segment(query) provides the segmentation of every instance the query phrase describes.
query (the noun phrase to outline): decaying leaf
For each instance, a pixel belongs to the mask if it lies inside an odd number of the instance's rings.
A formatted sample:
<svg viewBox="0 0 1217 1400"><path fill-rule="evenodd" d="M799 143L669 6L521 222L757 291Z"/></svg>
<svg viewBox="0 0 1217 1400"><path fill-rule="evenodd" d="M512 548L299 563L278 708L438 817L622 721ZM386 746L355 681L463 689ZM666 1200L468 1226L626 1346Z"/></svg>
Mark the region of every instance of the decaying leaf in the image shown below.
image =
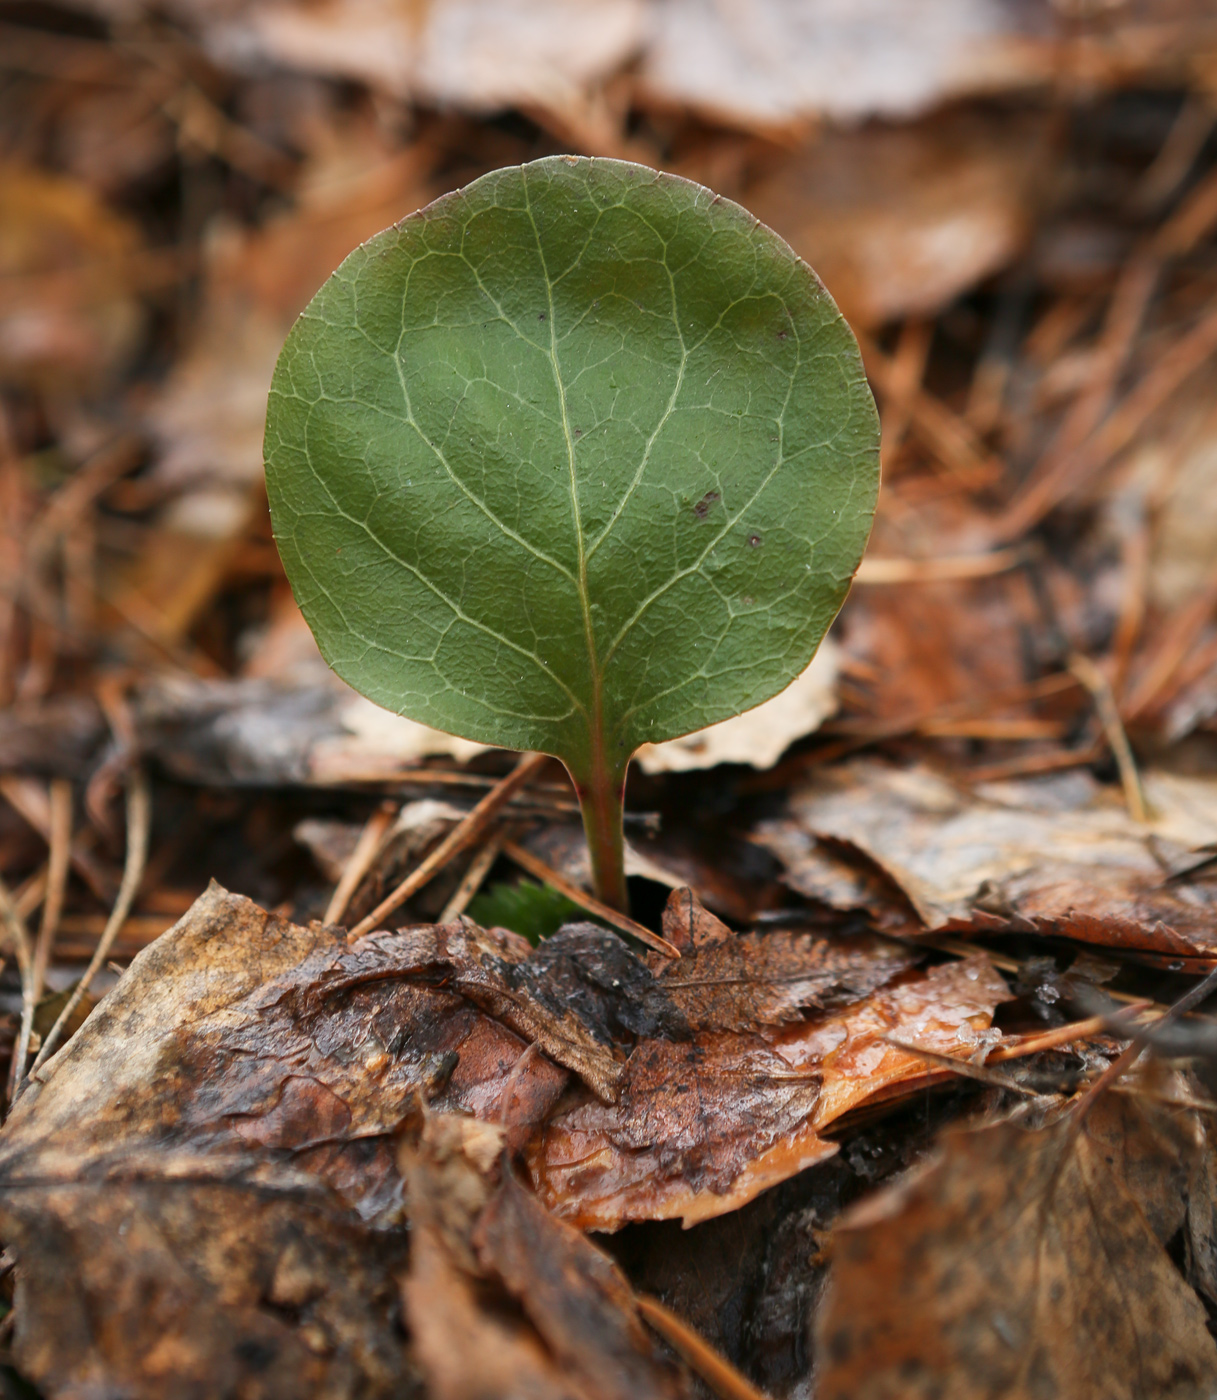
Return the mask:
<svg viewBox="0 0 1217 1400"><path fill-rule="evenodd" d="M462 1134L489 1158L526 1147L545 1202L579 1226L679 1215L690 1221L725 1211L835 1150L816 1130L873 1091L920 1069L918 1058L879 1041L888 1030L946 1054L970 1048L1006 990L984 959L916 973L906 948L867 937L835 942L789 931L735 935L682 892L667 923L687 947L683 958L649 967L614 933L588 924L569 925L534 951L518 936L461 923L376 933L351 944L338 928L294 926L213 885L180 922L143 954L17 1105L0 1138L0 1227L19 1257L22 1312L14 1343L23 1368L55 1395L94 1381L142 1398L173 1394L218 1374L249 1395L400 1393L412 1373L389 1300L404 1255L400 1226L421 1197L412 1183L404 1200L397 1141L414 1142L418 1113L473 1115ZM504 1355L582 1376L576 1395L624 1396L634 1364L579 1370L581 1308L614 1314L621 1290L568 1226L559 1226L511 1188L484 1223L477 1255L526 1309L546 1348L516 1335ZM422 1366L440 1376L426 1328L460 1329L476 1315L487 1347L503 1339L460 1273L467 1265L415 1218L414 1301ZM138 1299L161 1276L171 1280L131 1326ZM480 1394L464 1371L437 1394ZM625 1320L614 1334L634 1356L637 1321ZM521 1239L545 1230L554 1237L535 1259ZM574 1315L551 1303L567 1287ZM565 1091L569 1107L550 1123Z"/></svg>
<svg viewBox="0 0 1217 1400"><path fill-rule="evenodd" d="M978 785L970 794L923 766L907 768L879 759L858 759L817 775L791 798L791 817L764 825L758 837L786 863L788 883L811 898L864 903L880 894L872 883L851 892L834 856L817 843L835 842L860 854L894 881L929 929L1032 929L1172 959L1217 958L1213 926L1217 886L1203 879L1171 878L1193 851L1217 840L1217 786L1212 779L1149 771L1143 778L1152 820L1142 825L1128 816L1118 789L1102 786L1084 772Z"/></svg>
<svg viewBox="0 0 1217 1400"><path fill-rule="evenodd" d="M461 1124L456 1137L485 1174L547 1114L569 1077L542 1049L579 1063L602 1094L614 1091L615 1055L566 1006L552 1013L511 970L528 961L528 945L463 924L379 934L349 945L339 929L291 926L214 886L179 924L147 951L19 1103L0 1138L0 1230L18 1258L20 1323L13 1341L21 1366L52 1395L75 1395L92 1386L137 1397L215 1394L216 1384L248 1397L401 1395L414 1383L413 1361L397 1325L396 1284L407 1258L406 1212L413 1217L413 1272L426 1301L410 1303L422 1365L443 1381L428 1339L444 1328L447 1352L466 1357L454 1343L471 1318L498 1336L478 1294L454 1275L470 1262L428 1234L427 1192L412 1168L405 1202L396 1144L415 1140L420 1103L431 1100L431 1121ZM657 1365L623 1283L595 1251L511 1186L485 1221L479 1249L514 1295L537 1269L535 1325L583 1396L676 1395L672 1378L641 1384ZM463 1167L434 1194L435 1213L473 1218L490 1196L472 1193ZM545 1394L543 1388L473 1390L437 1381L436 1394ZM517 1338L516 1352L552 1369L546 1353ZM566 1288L565 1312L549 1295Z"/></svg>
<svg viewBox="0 0 1217 1400"><path fill-rule="evenodd" d="M423 1094L442 1106L494 1117L509 1140L560 1094L567 1073L456 992L428 985L450 981L457 967L429 936L385 935L349 946L339 930L295 927L214 886L178 925L146 952L17 1106L0 1139L3 1234L21 1258L22 1321L14 1340L24 1370L55 1395L96 1383L139 1397L213 1394L219 1382L249 1396L400 1394L410 1371L396 1328L394 1271L403 1265L402 1199L392 1140ZM494 942L453 926L478 997L501 997L508 1020L524 1015L545 1040L549 1016L511 988L495 988ZM557 1037L599 1065L613 1062L570 1018ZM511 1076L527 1051L527 1073Z"/></svg>
<svg viewBox="0 0 1217 1400"><path fill-rule="evenodd" d="M822 1400L937 1397L941 1400L1056 1396L1100 1400L1209 1395L1217 1383L1217 1348L1205 1325L1204 1308L1179 1275L1159 1239L1170 1218L1158 1218L1134 1178L1148 1164L1153 1197L1163 1197L1163 1145L1128 1107L1108 1099L1080 1124L1068 1116L1037 1132L1010 1123L948 1134L936 1160L854 1210L837 1228L829 1292L817 1324Z"/></svg>
<svg viewBox="0 0 1217 1400"><path fill-rule="evenodd" d="M503 1137L495 1127L450 1115L427 1115L418 1144L402 1150L402 1169L408 1181L412 1226L412 1265L403 1285L405 1310L431 1394L438 1400L644 1400L677 1400L691 1393L685 1377L662 1358L639 1317L630 1288L616 1266L578 1232L549 1215L503 1166Z"/></svg>
<svg viewBox="0 0 1217 1400"><path fill-rule="evenodd" d="M770 1187L836 1152L836 1145L820 1136L821 1129L880 1089L923 1072L924 1060L884 1042L887 1035L945 1055L970 1051L990 1026L994 1006L1011 995L986 959L902 974L893 984L833 1013L763 1030L717 1029L684 1041L643 1039L625 1062L618 1103L578 1102L556 1115L528 1145L527 1160L541 1198L553 1211L583 1228L613 1230L630 1220L681 1218L686 1226L736 1209ZM687 955L672 969L678 978L695 979L699 957Z"/></svg>
<svg viewBox="0 0 1217 1400"><path fill-rule="evenodd" d="M234 1394L288 1400L304 1395L383 1397L410 1394L411 1367L396 1325L395 1272L405 1264L405 1239L363 1225L311 1176L236 1159L217 1161L189 1152L161 1155L154 1170L136 1155L124 1161L46 1164L35 1154L6 1163L0 1220L8 1246L20 1260L14 1349L23 1370L50 1396L120 1393L135 1400Z"/></svg>

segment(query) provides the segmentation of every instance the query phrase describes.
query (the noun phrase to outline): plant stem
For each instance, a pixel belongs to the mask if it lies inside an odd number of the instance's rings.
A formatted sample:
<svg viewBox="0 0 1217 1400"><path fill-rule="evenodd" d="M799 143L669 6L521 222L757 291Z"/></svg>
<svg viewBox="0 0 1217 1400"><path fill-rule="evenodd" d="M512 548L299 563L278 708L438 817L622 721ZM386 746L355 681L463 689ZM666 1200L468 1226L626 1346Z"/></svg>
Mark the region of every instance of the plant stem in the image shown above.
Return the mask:
<svg viewBox="0 0 1217 1400"><path fill-rule="evenodd" d="M572 774L582 813L585 832L590 854L595 896L603 903L628 915L629 902L624 867L623 809L624 801L625 769L613 770L601 761L594 760L587 782Z"/></svg>

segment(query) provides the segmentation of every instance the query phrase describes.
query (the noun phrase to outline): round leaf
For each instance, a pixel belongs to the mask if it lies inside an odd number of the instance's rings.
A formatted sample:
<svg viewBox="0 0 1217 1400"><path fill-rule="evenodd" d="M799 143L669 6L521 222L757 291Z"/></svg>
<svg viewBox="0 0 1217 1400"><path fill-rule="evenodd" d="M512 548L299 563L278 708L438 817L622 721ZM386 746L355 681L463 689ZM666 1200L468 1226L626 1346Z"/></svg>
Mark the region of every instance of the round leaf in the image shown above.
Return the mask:
<svg viewBox="0 0 1217 1400"><path fill-rule="evenodd" d="M840 606L866 543L878 485L878 423L854 339L814 273L749 213L692 182L619 161L558 157L495 172L419 211L357 249L319 291L290 334L273 378L266 433L267 482L276 537L296 596L327 661L352 686L388 709L480 742L559 755L577 776L603 765L620 773L638 744L677 737L762 703L803 671Z"/></svg>

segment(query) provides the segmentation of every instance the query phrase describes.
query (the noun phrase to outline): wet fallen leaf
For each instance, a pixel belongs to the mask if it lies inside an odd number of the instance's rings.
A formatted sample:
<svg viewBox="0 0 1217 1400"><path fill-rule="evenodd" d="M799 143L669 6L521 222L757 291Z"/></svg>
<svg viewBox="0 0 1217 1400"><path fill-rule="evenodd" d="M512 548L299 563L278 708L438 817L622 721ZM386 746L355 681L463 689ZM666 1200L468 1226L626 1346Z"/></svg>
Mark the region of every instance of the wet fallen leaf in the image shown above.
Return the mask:
<svg viewBox="0 0 1217 1400"><path fill-rule="evenodd" d="M1079 1400L1209 1395L1217 1381L1217 1349L1206 1327L1204 1308L1180 1276L1153 1227L1155 1212L1135 1178L1146 1165L1156 1194L1162 1196L1161 1161L1145 1163L1145 1154L1162 1156L1162 1143L1147 1139L1136 1115L1109 1100L1080 1125L1068 1116L1037 1132L1011 1123L948 1134L936 1159L856 1209L837 1227L829 1291L816 1327L823 1400L878 1400L882 1397L1075 1397Z"/></svg>
<svg viewBox="0 0 1217 1400"><path fill-rule="evenodd" d="M443 988L457 968L430 935L383 935L349 946L337 930L295 927L214 886L171 931L146 951L19 1103L0 1136L3 1236L19 1255L22 1320L14 1341L24 1370L54 1395L96 1382L138 1397L212 1393L216 1380L248 1396L399 1394L411 1371L395 1322L393 1273L405 1263L401 1192L393 1139L424 1094L440 1106L492 1116L509 1142L553 1103L568 1074L458 993ZM548 1014L495 977L496 949L508 959L528 952L452 927L477 998L500 1003L507 1020L526 1020L547 1040ZM612 1059L568 1015L557 1037L611 1073Z"/></svg>
<svg viewBox="0 0 1217 1400"><path fill-rule="evenodd" d="M585 1229L614 1230L630 1220L682 1218L686 1226L739 1208L763 1191L833 1154L838 1146L819 1135L834 1120L881 1089L922 1073L925 1061L886 1042L887 1036L948 1055L970 1052L990 1029L993 1006L1009 997L1005 984L984 958L902 975L891 984L837 1011L760 1032L716 1030L682 1041L644 1039L625 1063L618 1103L595 1103L588 1096L554 1116L529 1144L526 1157L541 1199L558 1214ZM673 969L679 978L694 978L697 955L686 955Z"/></svg>
<svg viewBox="0 0 1217 1400"><path fill-rule="evenodd" d="M546 940L514 974L536 1002L556 1012L568 1005L599 1039L658 1038L674 1042L688 1041L701 1031L745 1031L799 1020L804 1011L854 1003L916 962L916 952L866 935L835 941L807 932L776 929L768 932L737 934L688 946L680 959L665 962L656 974L611 931L590 923L571 924ZM689 890L674 891L672 901L687 899Z"/></svg>
<svg viewBox="0 0 1217 1400"><path fill-rule="evenodd" d="M308 1175L234 1160L222 1164L185 1152L165 1155L152 1177L138 1161L52 1164L27 1157L9 1163L0 1215L8 1247L21 1259L16 1298L21 1319L13 1343L22 1368L50 1396L80 1395L101 1386L137 1399L227 1393L288 1400L307 1394L347 1397L399 1396L412 1373L395 1321L394 1272L404 1264L405 1240L365 1226Z"/></svg>
<svg viewBox="0 0 1217 1400"><path fill-rule="evenodd" d="M1152 770L1142 775L1152 820L1140 825L1127 814L1119 790L1101 785L1083 771L978 786L970 793L921 765L907 768L879 759L858 759L818 773L791 797L790 817L766 824L757 837L787 863L788 883L808 896L853 904L846 882L833 879L834 862L809 843L826 841L844 844L881 869L902 891L928 929L1030 929L1171 959L1217 958L1212 926L1217 893L1211 881L1167 878L1189 863L1190 853L1217 840L1217 782ZM871 885L861 902L878 892Z"/></svg>
<svg viewBox="0 0 1217 1400"><path fill-rule="evenodd" d="M725 1211L835 1150L816 1130L873 1090L920 1069L919 1059L880 1041L890 1029L947 1052L976 1043L1005 987L983 960L915 974L906 949L867 938L832 943L801 932L734 936L684 894L668 923L688 929L688 952L654 972L613 933L591 925L569 925L535 951L514 935L458 924L379 933L350 944L338 929L293 926L214 886L173 928L144 953L20 1101L0 1136L3 1230L19 1254L25 1311L14 1341L22 1367L54 1393L93 1373L140 1396L167 1395L182 1376L226 1374L258 1396L329 1384L334 1394L381 1394L408 1374L410 1363L395 1340L385 1294L405 1209L394 1139L410 1136L421 1103L486 1119L497 1145L531 1149L546 1201L581 1226L681 1214L688 1221ZM140 1328L124 1324L136 1292L165 1268L176 1281ZM443 1284L444 1260L415 1259L456 1326L470 1299ZM597 1140L598 1169L570 1161L569 1142ZM278 1357L284 1389L259 1389L253 1377ZM64 1252L81 1263L67 1290L53 1280ZM544 1128L565 1090L575 1105ZM500 1266L510 1292L520 1260ZM551 1318L533 1320L552 1350Z"/></svg>

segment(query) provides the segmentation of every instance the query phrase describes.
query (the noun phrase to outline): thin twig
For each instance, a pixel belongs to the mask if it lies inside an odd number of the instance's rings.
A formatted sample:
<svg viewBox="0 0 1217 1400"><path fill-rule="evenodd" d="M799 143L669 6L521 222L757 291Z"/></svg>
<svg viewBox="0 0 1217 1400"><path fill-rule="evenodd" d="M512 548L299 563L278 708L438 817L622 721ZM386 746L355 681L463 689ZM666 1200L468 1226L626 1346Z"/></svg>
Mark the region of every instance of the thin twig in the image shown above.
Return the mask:
<svg viewBox="0 0 1217 1400"><path fill-rule="evenodd" d="M61 778L52 780L50 788L50 822L48 876L39 931L32 962L31 974L23 986L22 1015L18 1041L10 1065L8 1097L11 1102L25 1074L36 1008L45 984L45 977L55 936L59 926L70 863L72 827L72 790L70 782Z"/></svg>
<svg viewBox="0 0 1217 1400"><path fill-rule="evenodd" d="M1195 654L1197 640L1217 606L1217 567L1213 567L1204 583L1157 629L1156 645L1143 671L1128 685L1122 711L1130 722L1138 718L1161 698L1169 685L1175 680L1184 661Z"/></svg>
<svg viewBox="0 0 1217 1400"><path fill-rule="evenodd" d="M45 792L35 780L9 774L0 778L0 795L50 845L50 811ZM87 847L83 839L77 839L71 847L71 863L90 889L103 901L108 901L115 896L113 877Z"/></svg>
<svg viewBox="0 0 1217 1400"><path fill-rule="evenodd" d="M978 554L964 555L947 555L924 559L896 557L887 558L868 556L862 560L855 575L855 583L862 585L883 585L982 578L1010 571L1026 561L1026 554L1021 548L1012 547Z"/></svg>
<svg viewBox="0 0 1217 1400"><path fill-rule="evenodd" d="M523 756L512 771L495 786L453 829L428 857L387 896L378 906L350 931L349 938L354 940L367 934L422 888L461 851L475 844L513 794L528 782L548 761L547 754L531 753Z"/></svg>
<svg viewBox="0 0 1217 1400"><path fill-rule="evenodd" d="M32 973L33 953L31 942L25 922L18 910L16 903L5 882L0 878L0 922L3 926L5 939L15 955L21 975L23 987Z"/></svg>
<svg viewBox="0 0 1217 1400"><path fill-rule="evenodd" d="M1187 178L1201 153L1217 120L1217 111L1207 95L1189 94L1185 99L1156 157L1139 178L1130 202L1130 209L1136 213L1151 214L1161 210Z"/></svg>
<svg viewBox="0 0 1217 1400"><path fill-rule="evenodd" d="M543 860L515 842L508 841L503 844L503 854L527 871L550 885L577 905L621 931L635 938L669 958L680 958L680 951L672 944L647 928L599 901L568 880Z"/></svg>
<svg viewBox="0 0 1217 1400"><path fill-rule="evenodd" d="M1188 195L1143 248L1127 261L1109 305L1098 354L1099 373L1076 403L1052 446L1000 519L999 538L1016 538L1037 523L1058 503L1091 478L1131 441L1147 417L1162 403L1213 353L1213 316L1208 315L1155 364L1107 421L1098 426L1130 355L1146 311L1159 282L1163 263L1188 254L1217 223L1217 172L1211 172Z"/></svg>
<svg viewBox="0 0 1217 1400"><path fill-rule="evenodd" d="M912 426L923 443L969 487L979 487L1000 479L1003 465L988 451L969 425L941 401L920 387L908 394L907 408ZM869 336L857 330L857 336L867 372L883 395L900 395L904 389L893 361Z"/></svg>
<svg viewBox="0 0 1217 1400"><path fill-rule="evenodd" d="M1153 1004L1147 1000L1141 999L1132 1002L1114 1015L1096 1016L1048 1030L1019 1037L1014 1044L996 1046L987 1056L986 1063L999 1063L1010 1059L1021 1058L1050 1049L1058 1048L1105 1033L1123 1034L1123 1024L1150 1010Z"/></svg>
<svg viewBox="0 0 1217 1400"><path fill-rule="evenodd" d="M336 925L342 919L351 898L374 862L382 841L396 815L393 804L381 804L366 822L348 859L322 918L324 925Z"/></svg>
<svg viewBox="0 0 1217 1400"><path fill-rule="evenodd" d="M644 1319L687 1363L722 1400L768 1400L767 1396L743 1376L734 1366L682 1320L657 1300L645 1295L638 1295L636 1299L638 1310Z"/></svg>
<svg viewBox="0 0 1217 1400"><path fill-rule="evenodd" d="M57 777L50 783L50 830L46 889L34 959L34 989L36 999L42 995L54 940L61 919L70 863L73 816L72 786L69 780Z"/></svg>
<svg viewBox="0 0 1217 1400"><path fill-rule="evenodd" d="M1075 1119L1080 1124L1103 1092L1130 1069L1151 1042L1143 1027L1129 1045L1092 1084L1074 1107ZM1176 1002L1169 1007L1165 1014L1155 1020L1152 1029L1158 1035L1217 991L1217 968ZM1119 1013L1123 1016L1130 1013Z"/></svg>
<svg viewBox="0 0 1217 1400"><path fill-rule="evenodd" d="M880 1038L884 1043L938 1068L998 1088L1030 1097L1038 1097L1038 1093L1006 1075L990 1070L984 1065L931 1050L885 1035Z"/></svg>
<svg viewBox="0 0 1217 1400"><path fill-rule="evenodd" d="M22 883L13 894L14 905L24 920L28 920L34 911L38 909L46 895L48 876L48 866L44 864Z"/></svg>
<svg viewBox="0 0 1217 1400"><path fill-rule="evenodd" d="M1076 654L1069 660L1069 669L1093 696L1097 714L1117 765L1128 811L1135 821L1142 823L1148 821L1148 813L1136 764L1110 684L1101 670L1087 656Z"/></svg>
<svg viewBox="0 0 1217 1400"><path fill-rule="evenodd" d="M1148 418L1217 352L1217 307L1213 307L1166 351L1122 399L1119 407L1086 439L1074 447L1044 458L1045 469L1025 486L996 521L993 536L997 542L1017 539L1038 524L1058 505L1091 482L1116 457L1129 446Z"/></svg>
<svg viewBox="0 0 1217 1400"><path fill-rule="evenodd" d="M923 320L908 320L902 326L895 351L889 362L890 369L886 376L881 422L881 464L885 477L899 453L910 420L913 398L922 388L929 350L933 335L933 324Z"/></svg>
<svg viewBox="0 0 1217 1400"><path fill-rule="evenodd" d="M438 923L445 924L457 919L480 888L495 861L501 853L504 839L501 835L496 835L486 842L475 855L456 890L439 916Z"/></svg>
<svg viewBox="0 0 1217 1400"><path fill-rule="evenodd" d="M120 888L111 914L93 957L41 1047L29 1074L34 1075L56 1047L68 1023L88 991L93 979L105 964L112 946L137 896L146 865L151 822L151 792L146 776L138 766L129 772L127 783L127 828L126 857Z"/></svg>
<svg viewBox="0 0 1217 1400"><path fill-rule="evenodd" d="M1123 1035L1122 1025L1148 1009L1149 1003L1143 1001L1132 1005L1113 1016L1097 1016L1039 1033L1010 1038L990 1051L986 1057L986 1065L1024 1058L1043 1051L1079 1042L1103 1033ZM860 1101L842 1117L833 1121L829 1130L835 1135L858 1126L859 1122L870 1117L875 1110L951 1080L957 1072L967 1074L967 1069L959 1070L961 1062L948 1057L950 1066L927 1069L923 1075L886 1084ZM903 1046L907 1051L920 1054L914 1046Z"/></svg>
<svg viewBox="0 0 1217 1400"><path fill-rule="evenodd" d="M966 770L959 776L960 781L969 784L996 782L1034 774L1060 771L1091 764L1101 755L1101 744L1096 740L1076 748L1028 754Z"/></svg>

